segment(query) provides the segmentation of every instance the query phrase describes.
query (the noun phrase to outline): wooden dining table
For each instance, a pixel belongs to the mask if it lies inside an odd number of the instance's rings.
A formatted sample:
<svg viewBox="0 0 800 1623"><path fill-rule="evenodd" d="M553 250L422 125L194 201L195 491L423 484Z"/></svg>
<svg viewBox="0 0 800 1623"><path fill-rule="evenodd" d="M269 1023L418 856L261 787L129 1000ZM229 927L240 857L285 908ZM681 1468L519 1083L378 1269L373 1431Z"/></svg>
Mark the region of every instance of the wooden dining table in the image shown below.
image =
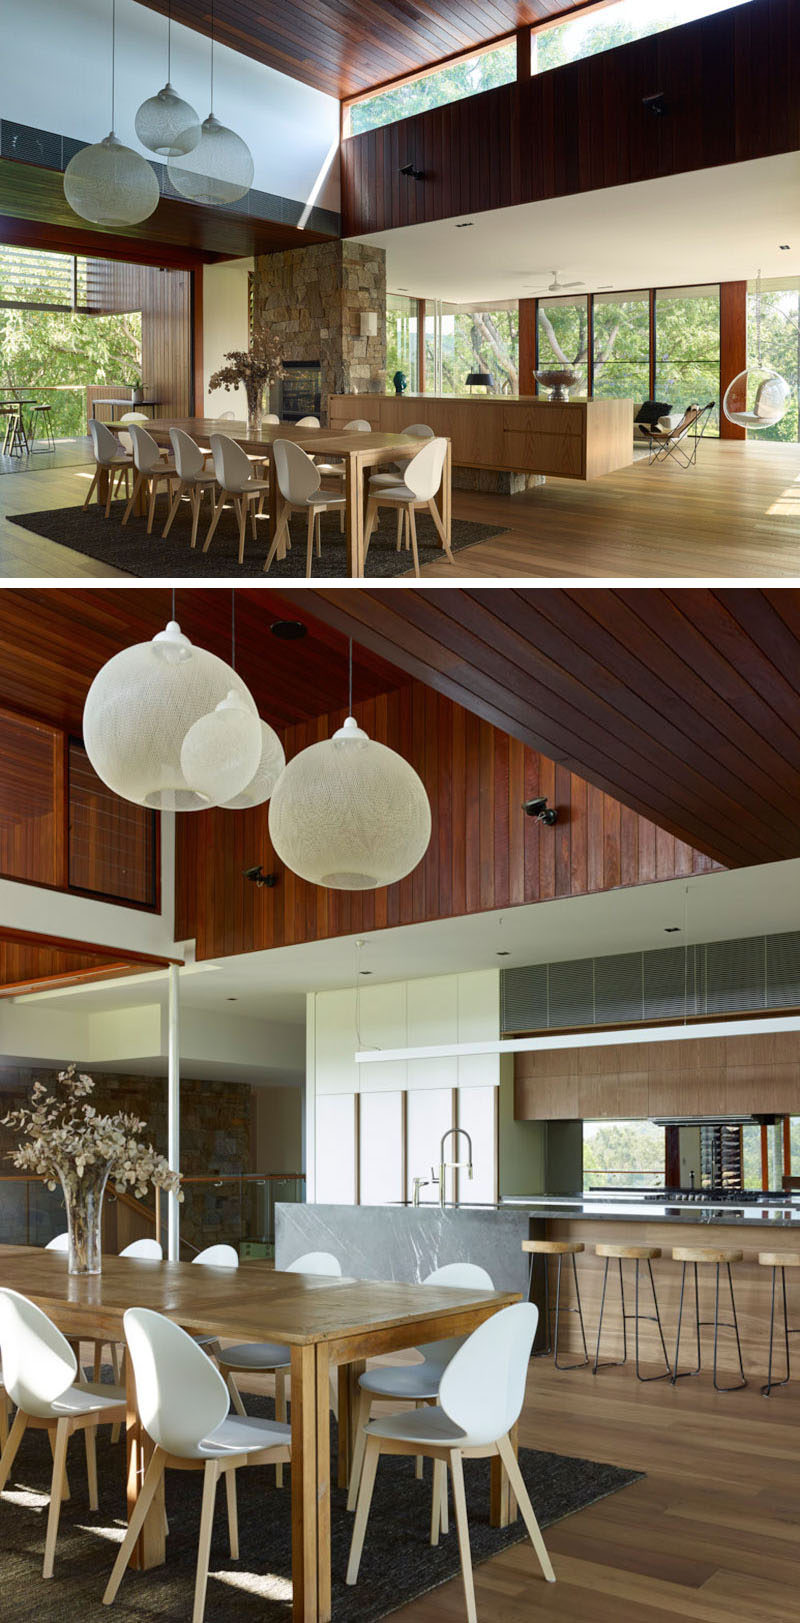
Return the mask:
<svg viewBox="0 0 800 1623"><path fill-rule="evenodd" d="M0 1246L0 1286L15 1289L36 1302L73 1343L92 1338L124 1342L123 1315L128 1306L144 1306L162 1313L188 1330L227 1340L277 1341L290 1347L292 1449L291 1488L293 1623L328 1623L331 1618L331 1551L330 1370L338 1369L338 1485L347 1486L352 1456L359 1379L367 1358L470 1332L500 1309L520 1299L516 1294L277 1272L263 1262L245 1262L236 1270L187 1263L104 1257L101 1276L70 1276L65 1255L36 1248L5 1245ZM127 1492L129 1516L136 1503L152 1448L138 1411L131 1358L126 1359L127 1410ZM144 1570L165 1560L163 1481L141 1533L132 1564ZM492 1460L491 1515L493 1525L504 1526L517 1512L501 1462Z"/></svg>
<svg viewBox="0 0 800 1623"><path fill-rule="evenodd" d="M160 417L148 423L147 432L162 446L169 447L169 427L181 428L208 451L210 434L226 434L237 442L254 459L261 453L268 463L269 481L268 551L274 538L283 507L270 448L276 439L291 439L310 455L341 459L345 466L345 522L348 545L348 575L357 578L364 575L365 478L370 471L397 458L416 455L424 442L402 433L354 431L301 427L294 423L264 424L257 435L253 435L243 421L199 417L185 418ZM452 474L451 447L448 439L441 486L436 499L448 545L452 538ZM97 502L105 503L107 491L101 478L97 488ZM127 425L115 420L106 425L115 432L124 431Z"/></svg>

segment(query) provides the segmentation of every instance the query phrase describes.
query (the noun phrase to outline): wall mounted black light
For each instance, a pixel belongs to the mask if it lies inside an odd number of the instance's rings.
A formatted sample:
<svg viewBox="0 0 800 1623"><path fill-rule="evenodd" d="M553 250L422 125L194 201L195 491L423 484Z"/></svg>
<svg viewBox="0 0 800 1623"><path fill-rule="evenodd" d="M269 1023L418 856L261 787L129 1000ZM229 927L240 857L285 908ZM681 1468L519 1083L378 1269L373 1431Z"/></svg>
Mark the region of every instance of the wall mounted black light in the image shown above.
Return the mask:
<svg viewBox="0 0 800 1623"><path fill-rule="evenodd" d="M558 819L558 810L547 805L547 797L538 797L522 803L522 808L526 815L548 826L554 825Z"/></svg>
<svg viewBox="0 0 800 1623"><path fill-rule="evenodd" d="M411 178L417 180L423 180L425 176L424 172L417 169L412 162L408 162L400 167L400 173L407 178Z"/></svg>
<svg viewBox="0 0 800 1623"><path fill-rule="evenodd" d="M658 117L666 116L668 109L666 99L663 93L658 93L653 95L649 95L642 98L642 104L645 110Z"/></svg>
<svg viewBox="0 0 800 1623"><path fill-rule="evenodd" d="M265 874L260 864L244 869L242 872L244 877L258 888L274 888L278 883L278 875L274 873Z"/></svg>

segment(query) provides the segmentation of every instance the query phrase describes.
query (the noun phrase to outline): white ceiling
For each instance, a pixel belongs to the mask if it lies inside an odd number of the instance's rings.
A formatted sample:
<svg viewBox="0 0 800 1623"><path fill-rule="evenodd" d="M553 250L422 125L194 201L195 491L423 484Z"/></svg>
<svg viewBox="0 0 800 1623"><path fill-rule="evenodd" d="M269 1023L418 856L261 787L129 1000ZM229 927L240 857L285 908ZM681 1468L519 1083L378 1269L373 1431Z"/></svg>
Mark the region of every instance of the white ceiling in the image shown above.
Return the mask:
<svg viewBox="0 0 800 1623"><path fill-rule="evenodd" d="M359 965L370 972L363 986L490 967L501 967L654 948L690 941L722 940L752 934L794 930L799 924L797 899L800 892L800 859L631 888L374 932L360 950L351 936L190 965L180 974L183 1006L212 1015L263 1021L266 1029L270 1022L303 1024L306 992L352 986ZM77 1006L88 1012L135 1007L166 999L166 976L159 973L56 993L40 993L14 1003L37 1003L45 1010ZM680 933L665 935L667 927L676 925Z"/></svg>
<svg viewBox="0 0 800 1623"><path fill-rule="evenodd" d="M760 267L765 277L800 275L800 152L775 157L371 234L359 239L386 248L388 288L421 297L464 303L526 297L550 280L556 267L566 281L580 279L592 292L607 284L622 290L754 278ZM456 229L457 219L474 221L468 230ZM781 252L780 243L789 243L791 252Z"/></svg>

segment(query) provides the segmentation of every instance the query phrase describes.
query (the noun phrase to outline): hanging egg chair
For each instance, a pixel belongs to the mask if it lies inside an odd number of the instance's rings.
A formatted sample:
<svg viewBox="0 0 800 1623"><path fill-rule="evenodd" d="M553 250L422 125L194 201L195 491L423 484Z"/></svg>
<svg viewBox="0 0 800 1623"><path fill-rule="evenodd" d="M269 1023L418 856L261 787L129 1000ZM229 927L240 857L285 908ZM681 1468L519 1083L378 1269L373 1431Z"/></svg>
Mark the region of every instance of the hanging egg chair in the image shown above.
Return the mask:
<svg viewBox="0 0 800 1623"><path fill-rule="evenodd" d="M792 397L791 386L777 371L762 360L761 330L761 306L762 302L761 275L759 271L757 282L756 309L757 361L732 379L726 390L723 401L723 412L729 422L750 431L765 431L779 423L786 413Z"/></svg>

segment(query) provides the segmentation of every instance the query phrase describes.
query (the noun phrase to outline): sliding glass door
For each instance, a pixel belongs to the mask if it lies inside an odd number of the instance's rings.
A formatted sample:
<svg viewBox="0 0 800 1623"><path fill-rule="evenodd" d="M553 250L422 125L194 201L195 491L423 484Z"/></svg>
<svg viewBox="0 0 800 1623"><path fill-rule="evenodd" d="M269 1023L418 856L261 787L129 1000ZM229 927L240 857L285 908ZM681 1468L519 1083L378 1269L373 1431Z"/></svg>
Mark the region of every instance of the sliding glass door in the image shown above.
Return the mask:
<svg viewBox="0 0 800 1623"><path fill-rule="evenodd" d="M632 397L637 405L649 398L650 390L650 295L648 290L626 293L595 294L593 305L593 393L595 397Z"/></svg>
<svg viewBox="0 0 800 1623"><path fill-rule="evenodd" d="M670 405L673 411L683 410L695 403L703 406L714 400L715 407L710 426L712 432L718 432L720 391L720 303L719 286L712 286L657 289L655 299L656 354L655 359L655 398Z"/></svg>

